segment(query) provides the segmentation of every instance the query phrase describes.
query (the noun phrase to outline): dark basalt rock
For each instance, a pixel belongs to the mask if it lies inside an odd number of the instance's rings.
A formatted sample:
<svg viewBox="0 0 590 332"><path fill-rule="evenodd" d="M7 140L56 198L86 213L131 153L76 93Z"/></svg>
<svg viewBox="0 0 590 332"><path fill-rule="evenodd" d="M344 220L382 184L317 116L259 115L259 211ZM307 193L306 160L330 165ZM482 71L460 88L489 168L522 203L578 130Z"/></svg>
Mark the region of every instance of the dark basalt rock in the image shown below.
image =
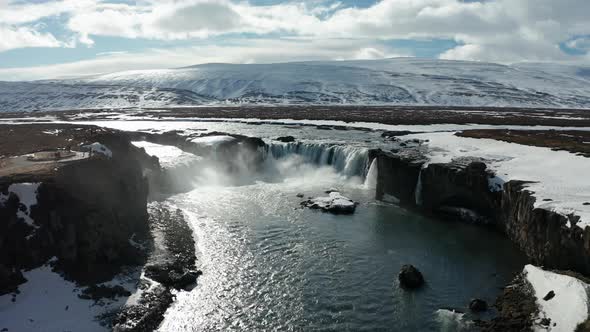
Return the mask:
<svg viewBox="0 0 590 332"><path fill-rule="evenodd" d="M15 292L18 290L18 286L28 281L25 278L20 270L13 267L11 268L1 265L0 266L0 296L13 292Z"/></svg>
<svg viewBox="0 0 590 332"><path fill-rule="evenodd" d="M555 297L555 292L552 290L548 292L543 298L544 301L548 301Z"/></svg>
<svg viewBox="0 0 590 332"><path fill-rule="evenodd" d="M145 276L166 286L174 288L178 290L190 290L192 285L196 284L197 279L202 273L201 271L189 270L177 264L171 263L165 263L163 264L145 266Z"/></svg>
<svg viewBox="0 0 590 332"><path fill-rule="evenodd" d="M382 199L388 195L396 197L402 205L420 209L427 213L454 220L459 220L490 225L505 233L528 257L534 264L553 269L578 271L584 274L590 274L590 226L583 229L571 226L579 222L579 218L573 215L565 216L553 211L535 208L535 199L532 193L526 190L526 182L512 180L503 184L500 191L492 190L489 182L490 174L483 160L464 158L443 164L431 164L422 169L424 161L423 152L418 148L405 148L394 154L382 151L371 151L372 156L377 159L379 169L376 193L377 199ZM419 186L420 194L415 193ZM421 185L417 186L419 177Z"/></svg>
<svg viewBox="0 0 590 332"><path fill-rule="evenodd" d="M330 191L329 196L327 197L318 197L309 199L300 203L301 206L306 207L312 209L317 209L330 213L338 215L346 215L354 213L358 204L358 203L351 200L345 197L340 195L337 191Z"/></svg>
<svg viewBox="0 0 590 332"><path fill-rule="evenodd" d="M421 287L425 282L422 273L416 268L412 265L403 265L399 273L398 278L400 284L403 288L414 289Z"/></svg>
<svg viewBox="0 0 590 332"><path fill-rule="evenodd" d="M114 286L94 285L84 289L81 294L78 295L79 298L84 299L90 299L96 301L104 298L109 299L114 299L118 297L129 297L132 293L122 287L118 285Z"/></svg>
<svg viewBox="0 0 590 332"><path fill-rule="evenodd" d="M483 300L479 299L472 299L469 304L469 307L472 312L482 312L487 310L488 308L487 302Z"/></svg>
<svg viewBox="0 0 590 332"><path fill-rule="evenodd" d="M143 293L137 305L126 307L116 316L112 323L114 332L134 332L153 331L157 329L161 322L164 314L174 300L174 297L167 287L157 285L150 290Z"/></svg>
<svg viewBox="0 0 590 332"><path fill-rule="evenodd" d="M282 137L279 137L275 140L285 143L290 143L295 142L295 137L291 136L286 136Z"/></svg>
<svg viewBox="0 0 590 332"><path fill-rule="evenodd" d="M401 130L403 131L386 131L381 134L381 137L384 138L391 138L401 136L420 133L418 132L407 131Z"/></svg>
<svg viewBox="0 0 590 332"><path fill-rule="evenodd" d="M532 289L522 274L519 274L509 285L505 287L502 293L497 299L494 305L498 312L496 317L488 321L476 320L475 324L481 331L490 332L512 332L531 331L533 324L533 317L537 310L536 299Z"/></svg>
<svg viewBox="0 0 590 332"><path fill-rule="evenodd" d="M35 224L34 228L17 219L16 214L19 208L18 197L11 195L6 203L0 207L0 216L3 221L0 225L0 265L9 270L37 268L53 257L58 258L53 267L63 273L66 278L82 284L92 284L109 280L125 266L143 264L146 254L129 243L131 236L141 239L148 237L149 231L146 208L149 185L144 177L143 161L151 158L131 144L124 134L106 130L97 130L91 134L89 140L101 142L113 152L112 158L92 158L64 164L50 173L17 175L0 179L0 191L5 191L9 184L23 182L41 182L37 192L37 204L30 207L30 215ZM0 280L0 289L4 289L4 281Z"/></svg>

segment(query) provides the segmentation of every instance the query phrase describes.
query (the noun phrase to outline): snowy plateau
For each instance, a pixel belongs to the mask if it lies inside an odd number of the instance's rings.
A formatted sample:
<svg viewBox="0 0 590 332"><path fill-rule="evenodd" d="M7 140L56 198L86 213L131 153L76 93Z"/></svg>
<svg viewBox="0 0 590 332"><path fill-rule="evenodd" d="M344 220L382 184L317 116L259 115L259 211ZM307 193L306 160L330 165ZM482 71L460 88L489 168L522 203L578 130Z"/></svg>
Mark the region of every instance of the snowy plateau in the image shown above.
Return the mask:
<svg viewBox="0 0 590 332"><path fill-rule="evenodd" d="M431 60L412 58L393 58L395 59L264 64L207 64L174 69L129 71L66 79L23 82L0 82L0 111L9 112L47 110L147 107L196 106L203 105L263 105L267 104L302 105L401 105L549 107L590 108L590 68L584 66L535 63L506 65L478 62Z"/></svg>

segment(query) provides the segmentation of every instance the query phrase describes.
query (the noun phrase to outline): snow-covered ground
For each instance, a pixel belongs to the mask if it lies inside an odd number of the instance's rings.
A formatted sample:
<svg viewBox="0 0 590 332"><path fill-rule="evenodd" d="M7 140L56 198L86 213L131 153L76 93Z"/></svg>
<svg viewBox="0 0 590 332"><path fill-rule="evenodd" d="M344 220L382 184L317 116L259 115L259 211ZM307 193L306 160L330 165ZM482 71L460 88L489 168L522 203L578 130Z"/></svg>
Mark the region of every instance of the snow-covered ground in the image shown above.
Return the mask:
<svg viewBox="0 0 590 332"><path fill-rule="evenodd" d="M473 157L485 159L489 168L495 172L497 177L493 182L500 183L512 180L535 181L526 185L527 190L533 192L536 198L535 207L551 210L566 215L573 213L582 219L576 226L584 228L590 224L590 205L583 205L590 201L590 182L587 176L590 165L590 158L576 155L566 151L553 151L549 148L528 146L489 139L481 139L467 138L455 136L453 132L436 132L430 133L408 135L403 139L414 139L429 140L425 143L429 149L428 155L431 163L446 163L458 157Z"/></svg>
<svg viewBox="0 0 590 332"><path fill-rule="evenodd" d="M505 65L491 63L435 60L412 58L398 58L381 60L283 63L275 64L208 64L184 68L119 72L75 79L28 82L0 82L0 111L25 111L57 109L114 108L179 106L217 104L283 104L418 105L521 106L534 107L545 106L590 108L590 80L582 74L588 67L552 65L549 71L547 64Z"/></svg>
<svg viewBox="0 0 590 332"><path fill-rule="evenodd" d="M229 142L235 140L235 138L231 136L223 135L218 135L214 136L208 136L200 137L193 139L192 140L193 143L201 144L202 145L215 147L220 144L225 142Z"/></svg>
<svg viewBox="0 0 590 332"><path fill-rule="evenodd" d="M136 141L131 143L140 148L144 148L147 154L152 156L156 156L159 160L160 164L163 168L172 168L176 166L183 165L187 165L192 163L201 159L201 158L193 154L185 152L175 146L163 145L148 142L144 141Z"/></svg>
<svg viewBox="0 0 590 332"><path fill-rule="evenodd" d="M569 332L574 331L577 326L588 318L589 306L589 301L587 293L589 290L589 285L576 278L543 270L532 265L526 265L524 271L527 280L533 288L539 310L539 314L536 318L536 322L535 331ZM540 319L547 318L551 319L550 327L539 326ZM554 292L555 296L547 301L543 299L550 291Z"/></svg>
<svg viewBox="0 0 590 332"><path fill-rule="evenodd" d="M12 193L18 196L20 203L24 206L24 210L20 209L17 213L17 217L22 218L24 222L31 226L34 226L34 222L30 215L30 207L37 204L37 191L40 183L16 183L10 185L8 189L8 193ZM0 204L4 203L8 197L0 192Z"/></svg>
<svg viewBox="0 0 590 332"><path fill-rule="evenodd" d="M15 296L13 301L13 294L8 294L0 297L0 330L5 329L9 331L35 331L52 332L73 331L98 332L110 330L101 324L99 317L124 305L128 299L122 297L115 300L103 300L99 303L89 300L82 299L77 296L83 291L73 283L65 280L58 274L52 271L50 266L46 265L23 273L28 282L19 286L20 293ZM135 288L134 278L128 278L121 276L110 283L119 284L133 292Z"/></svg>

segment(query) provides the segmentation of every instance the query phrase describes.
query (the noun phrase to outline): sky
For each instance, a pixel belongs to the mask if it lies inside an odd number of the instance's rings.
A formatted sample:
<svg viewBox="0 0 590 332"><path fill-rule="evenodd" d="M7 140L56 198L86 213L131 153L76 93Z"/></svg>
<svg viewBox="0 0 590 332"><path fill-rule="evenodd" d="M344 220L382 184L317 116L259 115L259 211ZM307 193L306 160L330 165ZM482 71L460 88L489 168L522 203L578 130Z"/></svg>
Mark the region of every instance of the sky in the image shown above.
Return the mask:
<svg viewBox="0 0 590 332"><path fill-rule="evenodd" d="M550 62L590 64L590 0L291 0L68 0L0 0L0 80L26 80L78 76L127 70L173 68L211 62L244 63L260 63L317 60L377 59L395 57L416 57L508 63L525 62Z"/></svg>

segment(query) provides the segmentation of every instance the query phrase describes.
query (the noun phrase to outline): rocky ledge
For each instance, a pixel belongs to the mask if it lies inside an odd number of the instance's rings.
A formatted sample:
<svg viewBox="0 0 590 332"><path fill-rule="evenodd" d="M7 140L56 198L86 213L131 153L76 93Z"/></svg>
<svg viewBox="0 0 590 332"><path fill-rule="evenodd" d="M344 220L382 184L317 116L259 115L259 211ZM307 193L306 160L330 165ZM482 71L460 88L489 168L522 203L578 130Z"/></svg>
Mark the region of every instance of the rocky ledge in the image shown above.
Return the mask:
<svg viewBox="0 0 590 332"><path fill-rule="evenodd" d="M494 173L488 169L484 160L465 158L442 164L436 163L427 164L424 155L414 148L398 153L379 151L371 151L371 157L377 159L379 169L376 193L377 199L397 201L401 204L433 215L489 225L505 233L529 258L534 263L548 268L577 271L584 274L590 274L590 228L585 230L574 226L578 218L573 215L566 216L549 210L535 208L535 198L531 192L526 190L525 181L510 181L502 184L497 182Z"/></svg>
<svg viewBox="0 0 590 332"><path fill-rule="evenodd" d="M535 194L527 190L526 182L513 180L505 183L498 180L493 172L486 166L486 160L467 158L456 159L448 163L429 163L424 150L419 144L395 151L372 150L369 158L377 160L378 172L376 195L378 199L394 202L430 215L484 225L500 230L517 245L535 265L555 270L569 270L586 275L590 275L590 228L583 229L575 225L580 219L574 215L565 215L553 211L535 207ZM549 322L544 318L534 319L542 306L541 302L533 297L530 284L522 273L511 285L507 286L495 305L498 310L498 317L488 322L477 322L481 329L487 331L514 331L531 330L534 325L539 327L548 326Z"/></svg>
<svg viewBox="0 0 590 332"><path fill-rule="evenodd" d="M180 212L154 203L148 203L150 191L159 190L149 184L158 184L163 170L157 159L131 143L132 139L127 133L90 126L38 124L32 125L6 126L0 129L2 140L0 155L0 259L0 295L12 293L13 302L18 301L19 286L27 281L22 272L32 270L50 263L52 269L80 288L78 298L99 302L105 299L127 298L134 292L134 304L100 319L119 331L143 331L155 329L163 318L163 314L174 299L172 290L191 289L201 272L196 269L195 247L191 230ZM134 289L113 285L114 278L138 268L142 269L142 278L137 275Z"/></svg>
<svg viewBox="0 0 590 332"><path fill-rule="evenodd" d="M88 284L108 280L120 271L122 266L143 264L146 255L128 242L131 237L142 239L149 237L147 206L148 185L143 173L143 168L153 166L151 158L130 144L125 135L112 131L91 127L57 128L62 134L62 138L50 137L54 144L43 148L75 150L78 157L53 161L20 161L19 156L4 158L13 165L4 168L0 181L0 219L4 221L0 225L0 294L14 290L20 270L39 267L54 256L54 268L63 273L66 278L84 284ZM108 154L93 152L88 148L83 152L85 146L99 142L110 150ZM11 128L15 137L22 139L27 128ZM27 143L31 146L44 146L42 142L35 144L36 137L29 137ZM49 132L49 128L38 126L36 132ZM1 154L11 156L13 151L5 150ZM77 140L80 144L70 145ZM30 149L28 153L38 152Z"/></svg>

